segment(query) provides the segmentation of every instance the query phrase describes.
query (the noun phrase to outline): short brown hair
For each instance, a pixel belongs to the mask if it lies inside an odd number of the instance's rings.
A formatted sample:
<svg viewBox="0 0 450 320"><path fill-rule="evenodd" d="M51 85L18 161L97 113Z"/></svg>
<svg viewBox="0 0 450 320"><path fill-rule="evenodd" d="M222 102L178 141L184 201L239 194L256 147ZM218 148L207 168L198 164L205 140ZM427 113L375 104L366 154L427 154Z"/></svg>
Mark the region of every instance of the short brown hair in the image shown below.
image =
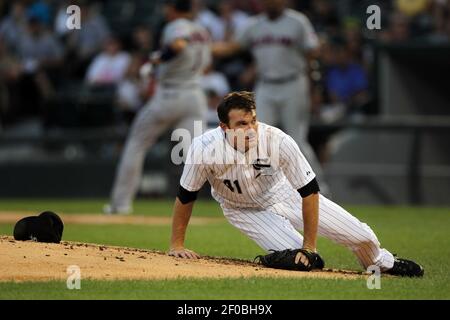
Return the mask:
<svg viewBox="0 0 450 320"><path fill-rule="evenodd" d="M234 92L230 93L224 97L222 101L219 105L217 109L218 115L219 120L223 123L228 124L229 122L229 113L232 109L236 109L243 110L249 112L256 109L256 106L253 92L243 91Z"/></svg>

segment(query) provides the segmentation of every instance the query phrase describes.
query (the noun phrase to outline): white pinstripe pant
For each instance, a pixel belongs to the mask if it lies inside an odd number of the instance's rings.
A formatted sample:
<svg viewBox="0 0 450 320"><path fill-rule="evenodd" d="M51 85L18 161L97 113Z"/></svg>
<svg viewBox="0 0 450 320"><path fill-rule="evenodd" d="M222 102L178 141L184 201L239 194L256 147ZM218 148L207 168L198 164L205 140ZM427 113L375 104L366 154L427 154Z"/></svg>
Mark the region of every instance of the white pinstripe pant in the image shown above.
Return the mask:
<svg viewBox="0 0 450 320"><path fill-rule="evenodd" d="M266 251L302 248L303 236L296 230L303 230L303 223L301 197L293 196L290 201L285 201L264 209L252 208L236 208L232 209L222 206L225 216L230 223L253 240ZM393 255L387 249L382 249L376 236L369 226L362 222L338 205L320 194L319 203L319 217L318 234L350 249L357 257L361 265L366 269L371 265L376 265L383 271L392 268L394 261Z"/></svg>

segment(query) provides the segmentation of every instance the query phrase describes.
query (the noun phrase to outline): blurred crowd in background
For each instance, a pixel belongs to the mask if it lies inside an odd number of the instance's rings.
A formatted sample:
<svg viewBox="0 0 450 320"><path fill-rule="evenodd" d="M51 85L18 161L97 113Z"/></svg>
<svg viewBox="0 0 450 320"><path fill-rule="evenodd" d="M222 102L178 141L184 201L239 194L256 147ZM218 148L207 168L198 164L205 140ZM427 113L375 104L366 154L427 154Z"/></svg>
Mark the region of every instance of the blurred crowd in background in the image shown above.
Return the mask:
<svg viewBox="0 0 450 320"><path fill-rule="evenodd" d="M79 1L47 0L15 0L0 2L0 128L6 129L33 118L46 130L56 127L90 127L129 124L136 113L153 95L156 80L141 81L139 73L140 66L147 60L149 53L157 49L163 24L162 1L138 0ZM306 14L313 24L322 44L320 58L310 63L312 111L314 117L326 122L354 115L377 114L377 108L373 98L375 45L385 43L397 45L402 43L417 42L440 45L450 43L450 0L383 1L329 0L293 0L288 2L290 7ZM195 19L209 30L214 41L230 40L246 25L251 17L261 12L260 0L241 1L227 0L195 0ZM252 90L256 75L251 54L240 54L226 59L216 60L203 77L202 83L209 100L211 115L209 121L211 127L217 123L215 108L222 97L231 90ZM66 8L75 3L81 8L81 30L70 30L66 27L67 15ZM381 30L367 30L367 7L374 4L381 8Z"/></svg>

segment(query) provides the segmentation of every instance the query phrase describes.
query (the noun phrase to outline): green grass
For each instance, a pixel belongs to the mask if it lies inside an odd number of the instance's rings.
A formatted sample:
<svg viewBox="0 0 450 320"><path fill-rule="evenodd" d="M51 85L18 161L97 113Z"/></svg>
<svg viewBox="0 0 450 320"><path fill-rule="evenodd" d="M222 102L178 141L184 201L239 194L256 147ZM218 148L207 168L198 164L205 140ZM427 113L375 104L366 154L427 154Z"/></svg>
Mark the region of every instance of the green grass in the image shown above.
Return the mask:
<svg viewBox="0 0 450 320"><path fill-rule="evenodd" d="M365 280L286 279L245 278L247 279L214 280L206 279L187 280L183 279L166 281L81 281L81 290L67 290L65 282L29 283L10 283L0 284L1 292L0 299L149 299L153 300L222 299L245 300L261 299L276 300L280 299L289 300L324 299L337 300L348 299L352 300L365 299L448 299L448 287L437 281L429 281L409 279L396 279L382 280L380 290L371 290L367 289Z"/></svg>
<svg viewBox="0 0 450 320"><path fill-rule="evenodd" d="M25 211L40 212L48 210L60 213L76 213L80 214L89 213L89 214L102 213L103 205L107 203L107 199L102 200L96 199L78 199L62 200L40 199L0 199L0 211ZM163 216L171 216L173 205L173 201L157 199L159 200L144 200L136 201L134 205L134 214L142 215ZM223 216L219 206L216 202L208 201L199 201L196 205L196 215L201 216Z"/></svg>
<svg viewBox="0 0 450 320"><path fill-rule="evenodd" d="M67 290L64 282L28 283L0 283L0 299L450 299L450 280L448 264L450 266L450 210L446 208L368 207L345 207L361 220L369 224L378 236L383 246L403 257L414 259L424 265L426 271L424 279L382 278L381 290L368 290L365 280L285 279L270 279L200 280L144 281L82 281L82 290ZM170 226L104 225L66 225L63 238L69 240L163 250L167 250L170 233ZM223 219L214 224L202 226L189 226L186 245L201 254L251 259L262 252L256 245ZM0 211L18 211L22 210L39 212L43 210L70 213L98 213L104 201L96 200L82 201L70 200L66 201L36 200L0 200ZM347 250L321 238L319 242L319 249L325 260L328 267L361 270L354 256ZM138 201L135 207L138 214L153 215L171 215L172 201ZM200 216L221 216L220 208L213 202L198 202L193 215ZM0 234L12 235L13 224L0 224Z"/></svg>

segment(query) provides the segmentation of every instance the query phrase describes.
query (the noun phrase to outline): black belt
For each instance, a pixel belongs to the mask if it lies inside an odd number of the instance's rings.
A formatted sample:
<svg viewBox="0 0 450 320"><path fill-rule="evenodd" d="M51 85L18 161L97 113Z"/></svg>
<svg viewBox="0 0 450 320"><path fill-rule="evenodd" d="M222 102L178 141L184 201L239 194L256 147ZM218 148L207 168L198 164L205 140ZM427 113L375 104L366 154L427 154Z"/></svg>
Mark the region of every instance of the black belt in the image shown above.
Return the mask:
<svg viewBox="0 0 450 320"><path fill-rule="evenodd" d="M200 88L200 85L196 83L174 83L162 82L160 85L161 87L170 89L172 88L183 89L187 89Z"/></svg>
<svg viewBox="0 0 450 320"><path fill-rule="evenodd" d="M290 76L279 78L263 78L260 80L264 83L275 84L281 84L293 81L298 79L299 78L299 74L295 74Z"/></svg>

